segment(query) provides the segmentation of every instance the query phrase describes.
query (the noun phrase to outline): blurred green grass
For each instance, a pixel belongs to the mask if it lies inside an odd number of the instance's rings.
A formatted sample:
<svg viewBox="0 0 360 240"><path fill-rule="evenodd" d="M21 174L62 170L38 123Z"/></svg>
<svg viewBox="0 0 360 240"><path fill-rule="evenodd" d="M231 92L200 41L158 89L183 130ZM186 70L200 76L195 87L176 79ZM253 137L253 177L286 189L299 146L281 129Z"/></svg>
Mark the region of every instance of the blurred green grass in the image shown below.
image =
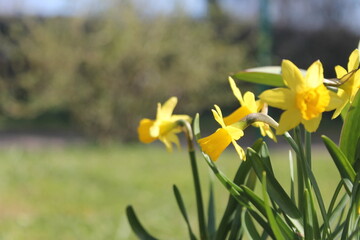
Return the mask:
<svg viewBox="0 0 360 240"><path fill-rule="evenodd" d="M97 239L136 239L129 226L125 214L125 207L129 204L133 205L141 221L150 232L162 239L186 239L188 234L172 193L172 185L176 184L182 193L192 224L196 225L196 213L190 166L185 149L169 154L162 146L154 145L122 145L100 146L88 145L70 146L63 148L46 148L28 149L14 148L0 149L0 239L12 240L25 239L31 240L36 239ZM323 148L317 148L313 157L313 166L327 205L339 178L333 163ZM289 163L287 150L275 149L272 153L275 173L288 190L289 183ZM234 175L239 161L233 151L226 151L216 164L230 177ZM216 200L218 217L219 218L229 195L215 179ZM205 199L207 199L209 182L207 166L198 153L199 166Z"/></svg>

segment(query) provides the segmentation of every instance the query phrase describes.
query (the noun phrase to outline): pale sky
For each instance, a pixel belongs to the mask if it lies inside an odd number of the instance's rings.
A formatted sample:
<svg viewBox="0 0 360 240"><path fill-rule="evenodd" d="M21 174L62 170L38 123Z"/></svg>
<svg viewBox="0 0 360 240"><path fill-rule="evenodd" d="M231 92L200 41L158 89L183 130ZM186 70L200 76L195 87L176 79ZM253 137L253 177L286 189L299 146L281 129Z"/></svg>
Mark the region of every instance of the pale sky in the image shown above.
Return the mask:
<svg viewBox="0 0 360 240"><path fill-rule="evenodd" d="M97 11L105 6L106 0L0 0L0 15L26 14L43 15L68 15L80 13L86 13L90 10ZM285 24L290 27L302 28L308 30L314 30L323 28L329 25L322 19L323 7L327 0L318 0L313 2L309 0L303 2L297 1L285 1L267 0L269 5L269 11L271 22L274 24L280 23ZM153 14L160 13L170 14L177 4L181 6L186 12L192 16L203 16L206 12L206 0L129 0L135 2L139 8L143 8L145 13ZM356 0L343 0L339 2L332 0L331 5L332 9L336 11L334 18L343 27L352 31L360 36L360 1ZM259 5L262 0L222 0L221 2L224 8L233 16L242 20L249 21L257 21L259 17ZM127 1L125 0L115 0L118 1Z"/></svg>

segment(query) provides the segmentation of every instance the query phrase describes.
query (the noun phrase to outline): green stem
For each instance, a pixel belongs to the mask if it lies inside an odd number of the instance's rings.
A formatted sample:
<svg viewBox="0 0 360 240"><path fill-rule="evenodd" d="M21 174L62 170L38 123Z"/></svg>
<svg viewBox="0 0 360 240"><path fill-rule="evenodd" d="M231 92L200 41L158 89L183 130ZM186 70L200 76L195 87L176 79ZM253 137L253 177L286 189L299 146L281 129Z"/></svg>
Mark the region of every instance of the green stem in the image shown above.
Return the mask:
<svg viewBox="0 0 360 240"><path fill-rule="evenodd" d="M305 130L305 153L307 162L311 170L312 165L311 156L311 133Z"/></svg>
<svg viewBox="0 0 360 240"><path fill-rule="evenodd" d="M201 187L196 158L194 147L192 131L191 125L186 121L183 121L179 120L179 125L183 126L187 141L188 150L189 154L192 172L194 184L196 199L198 218L200 237L201 240L204 240L208 239L206 228L204 209L204 205L203 203Z"/></svg>

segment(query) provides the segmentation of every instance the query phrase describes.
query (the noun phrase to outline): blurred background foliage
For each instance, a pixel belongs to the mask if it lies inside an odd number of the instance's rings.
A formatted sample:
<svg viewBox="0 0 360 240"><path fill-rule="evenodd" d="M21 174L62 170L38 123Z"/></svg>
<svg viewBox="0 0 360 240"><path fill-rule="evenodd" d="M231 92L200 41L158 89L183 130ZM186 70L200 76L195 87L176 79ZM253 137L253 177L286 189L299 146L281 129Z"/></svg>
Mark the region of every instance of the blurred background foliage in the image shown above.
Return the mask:
<svg viewBox="0 0 360 240"><path fill-rule="evenodd" d="M335 26L315 33L311 31L284 27L281 24L270 28L265 7L257 21L241 21L235 16L224 10L219 0L207 0L207 15L200 17L193 17L178 8L173 14L148 14L140 9L131 1L113 1L111 6L90 14L80 14L76 16L2 16L0 21L0 108L3 128L16 127L24 127L27 123L31 127L40 128L47 125L73 129L88 136L101 141L110 139L131 140L136 139L136 129L139 119L144 117L155 118L156 102L164 102L169 96L179 96L180 104L175 111L192 115L197 112L203 112L216 103L222 106L236 105L227 82L227 76L231 73L261 64L279 64L282 58L288 58L296 62L300 67L307 68L312 61L320 58L331 71L325 74L333 74L333 66L346 63L348 54L357 44L357 35Z"/></svg>
<svg viewBox="0 0 360 240"><path fill-rule="evenodd" d="M145 116L153 118L156 110L156 103L174 95L179 97L181 102L178 110L191 114L199 110L209 107L209 102L227 103L232 98L228 91L218 91L227 85L226 79L229 72L243 68L247 51L243 44L233 43L225 36L217 34L210 21L192 19L181 12L170 16L143 16L129 3L120 3L102 13L90 16L42 18L38 17L16 18L2 18L1 23L0 51L1 55L0 89L2 115L14 119L33 119L45 114L57 116L89 135L101 139L134 139L137 124L139 119ZM247 66L253 60L247 56Z"/></svg>

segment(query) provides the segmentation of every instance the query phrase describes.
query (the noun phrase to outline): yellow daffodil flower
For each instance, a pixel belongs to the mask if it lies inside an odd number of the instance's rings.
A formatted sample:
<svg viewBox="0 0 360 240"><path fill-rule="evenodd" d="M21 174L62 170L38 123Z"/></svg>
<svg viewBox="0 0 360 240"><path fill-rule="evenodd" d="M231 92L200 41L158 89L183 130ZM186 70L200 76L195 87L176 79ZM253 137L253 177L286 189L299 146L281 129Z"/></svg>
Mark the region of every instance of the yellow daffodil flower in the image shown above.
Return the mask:
<svg viewBox="0 0 360 240"><path fill-rule="evenodd" d="M255 101L255 97L253 93L249 91L245 93L243 98L240 89L236 85L234 80L229 76L229 82L233 93L240 103L240 107L228 116L224 118L225 125L230 125L235 123L239 121L249 114L252 113L257 113L261 111L264 107L264 103L261 101ZM255 122L252 126L259 127L262 136L268 136L276 142L276 137L268 124L261 122Z"/></svg>
<svg viewBox="0 0 360 240"><path fill-rule="evenodd" d="M321 62L317 61L312 64L307 71L305 77L304 77L299 69L289 60L283 60L282 65L282 74L283 80L287 88L276 88L271 90L267 90L260 94L259 98L271 106L285 110L280 117L279 125L276 131L277 134L283 134L287 131L302 123L307 131L312 132L316 131L320 123L323 111L331 111L337 107L337 102L333 99L338 99L335 93L328 90L323 83L323 68Z"/></svg>
<svg viewBox="0 0 360 240"><path fill-rule="evenodd" d="M337 107L334 113L332 118L336 118L341 112L348 102L352 103L352 102L360 87L360 71L358 71L359 65L359 50L355 49L350 55L348 63L347 70L341 66L337 65L335 69L337 77L343 83L339 87L337 94L341 100L341 104Z"/></svg>
<svg viewBox="0 0 360 240"><path fill-rule="evenodd" d="M215 162L221 154L227 147L231 143L232 143L241 159L245 160L245 153L243 149L237 144L236 140L240 139L244 134L242 129L231 126L227 126L225 125L221 110L216 104L215 106L215 110L212 110L215 119L221 126L221 128L218 128L215 133L207 137L202 138L198 140L198 141L203 152L207 154Z"/></svg>
<svg viewBox="0 0 360 240"><path fill-rule="evenodd" d="M162 107L160 103L158 103L157 110L156 120L147 119L147 118L141 120L138 128L138 132L139 140L144 143L150 143L158 139L163 142L168 150L172 152L172 142L179 147L179 140L176 134L182 131L177 122L179 120L184 120L190 122L191 118L186 115L172 115L174 109L177 103L177 97L172 97L164 103Z"/></svg>

